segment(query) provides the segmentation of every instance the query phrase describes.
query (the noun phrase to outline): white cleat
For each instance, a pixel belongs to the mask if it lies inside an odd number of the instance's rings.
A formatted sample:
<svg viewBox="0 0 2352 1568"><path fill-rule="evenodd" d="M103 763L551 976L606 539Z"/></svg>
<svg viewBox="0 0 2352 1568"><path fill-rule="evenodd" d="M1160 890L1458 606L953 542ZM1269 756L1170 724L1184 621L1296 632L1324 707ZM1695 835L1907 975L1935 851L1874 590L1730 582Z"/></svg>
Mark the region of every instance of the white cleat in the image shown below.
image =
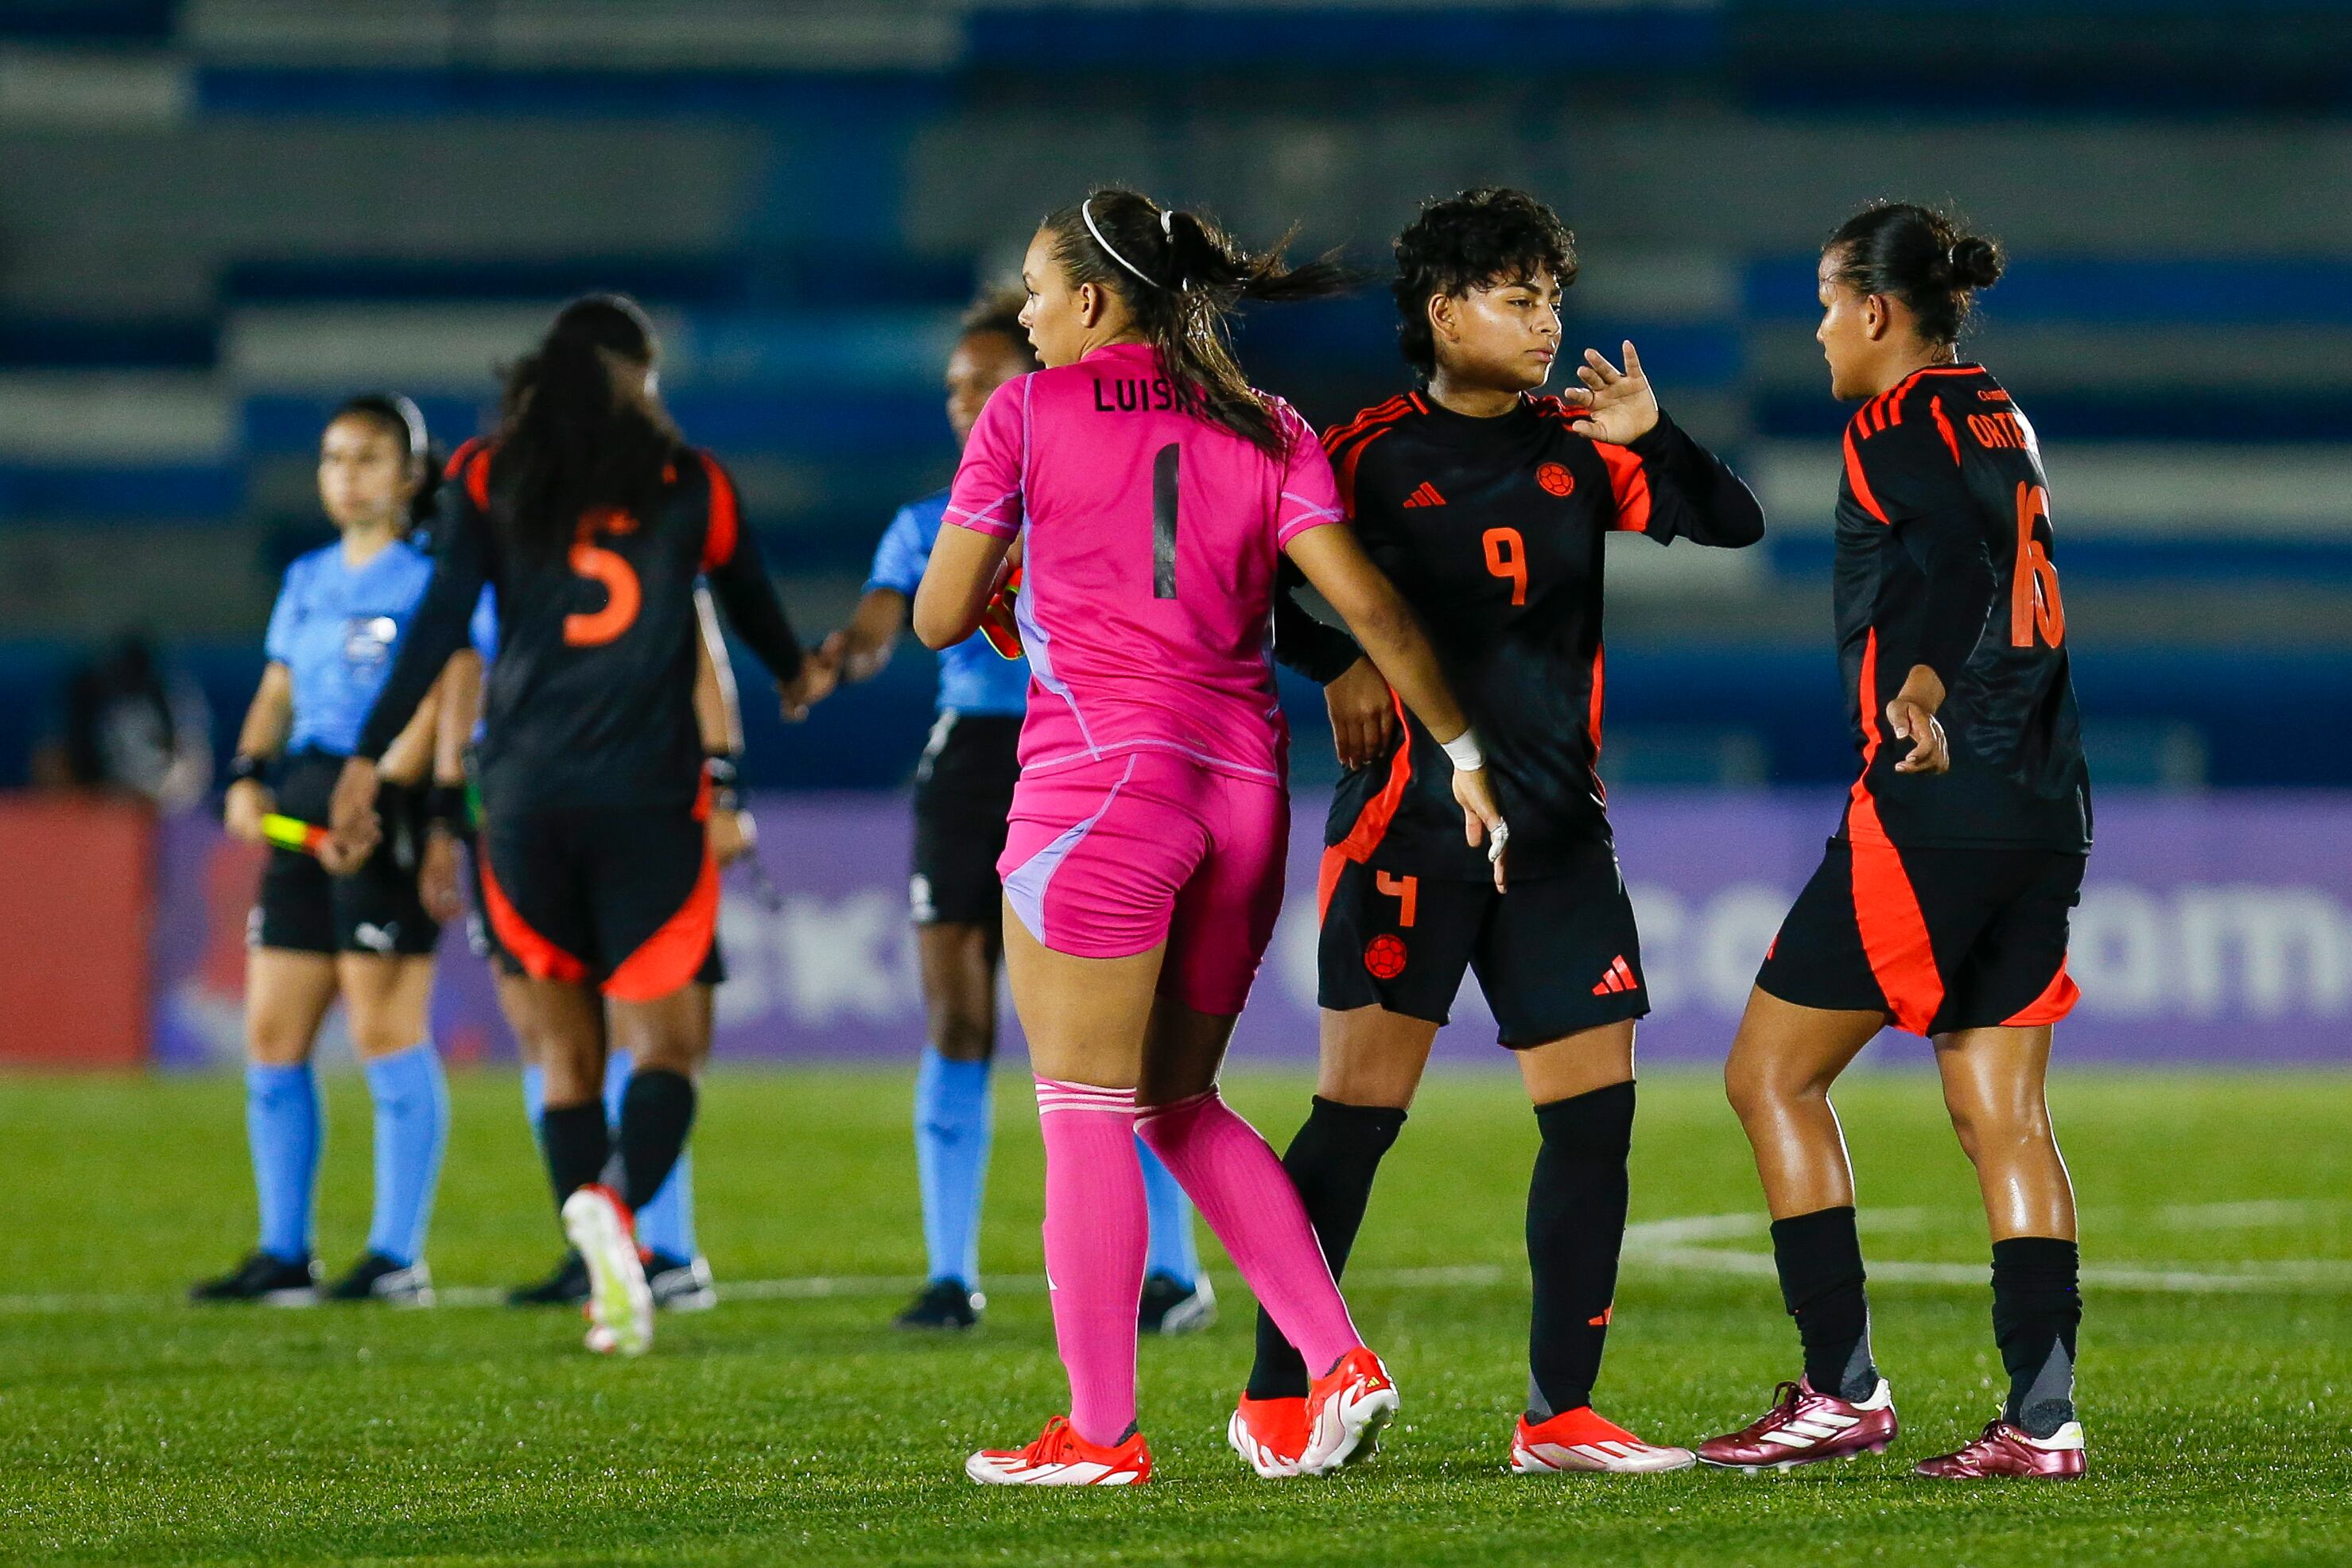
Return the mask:
<svg viewBox="0 0 2352 1568"><path fill-rule="evenodd" d="M1696 1463L1696 1454L1686 1448L1650 1445L1602 1417L1587 1406L1557 1415L1535 1426L1521 1415L1512 1439L1512 1472L1520 1475L1573 1472L1623 1474L1654 1474L1684 1469Z"/></svg>
<svg viewBox="0 0 2352 1568"><path fill-rule="evenodd" d="M602 1185L589 1185L572 1193L561 1211L567 1237L590 1270L591 1292L587 1309L591 1325L585 1342L593 1352L633 1356L644 1353L653 1341L654 1304L635 1237L632 1216L614 1193Z"/></svg>

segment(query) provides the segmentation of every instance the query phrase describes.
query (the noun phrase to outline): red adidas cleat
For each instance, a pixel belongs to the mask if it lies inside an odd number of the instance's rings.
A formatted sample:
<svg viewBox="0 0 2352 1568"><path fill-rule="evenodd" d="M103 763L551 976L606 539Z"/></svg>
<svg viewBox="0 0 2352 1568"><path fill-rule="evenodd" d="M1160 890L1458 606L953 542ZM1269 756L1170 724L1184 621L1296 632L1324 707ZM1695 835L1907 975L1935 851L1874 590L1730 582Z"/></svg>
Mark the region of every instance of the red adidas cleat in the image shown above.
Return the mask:
<svg viewBox="0 0 2352 1568"><path fill-rule="evenodd" d="M2001 1419L1989 1423L1979 1438L1952 1453L1925 1460L1915 1467L1915 1473L1925 1478L1949 1479L2021 1479L2063 1480L2081 1478L2087 1469L2086 1443L2081 1423L2069 1421L2048 1438L2036 1438Z"/></svg>
<svg viewBox="0 0 2352 1568"><path fill-rule="evenodd" d="M1148 1480L1153 1465L1148 1445L1139 1431L1114 1447L1091 1444L1077 1434L1064 1415L1048 1419L1040 1436L1024 1448L1010 1450L982 1450L969 1456L964 1468L969 1479L981 1484L1045 1486L1137 1486Z"/></svg>
<svg viewBox="0 0 2352 1568"><path fill-rule="evenodd" d="M1769 1470L1785 1471L1807 1464L1885 1451L1899 1431L1889 1384L1882 1377L1871 1395L1861 1401L1850 1401L1815 1391L1808 1379L1779 1384L1774 1406L1744 1429L1704 1441L1696 1451L1700 1463L1754 1473Z"/></svg>
<svg viewBox="0 0 2352 1568"><path fill-rule="evenodd" d="M1678 1470L1693 1466L1696 1458L1690 1449L1649 1445L1585 1406L1559 1414L1532 1426L1522 1414L1513 1436L1511 1470L1516 1474L1540 1474L1568 1471L1643 1474Z"/></svg>
<svg viewBox="0 0 2352 1568"><path fill-rule="evenodd" d="M1299 1463L1306 1448L1308 1436L1307 1402L1302 1395L1255 1399L1244 1395L1228 1424L1228 1444L1262 1479L1286 1479L1300 1475Z"/></svg>
<svg viewBox="0 0 2352 1568"><path fill-rule="evenodd" d="M1298 1473L1321 1476L1348 1464L1361 1462L1377 1451L1377 1435L1401 1410L1401 1399L1383 1364L1372 1352L1360 1345L1347 1353L1328 1373L1314 1380L1306 1401L1307 1441L1298 1459Z"/></svg>

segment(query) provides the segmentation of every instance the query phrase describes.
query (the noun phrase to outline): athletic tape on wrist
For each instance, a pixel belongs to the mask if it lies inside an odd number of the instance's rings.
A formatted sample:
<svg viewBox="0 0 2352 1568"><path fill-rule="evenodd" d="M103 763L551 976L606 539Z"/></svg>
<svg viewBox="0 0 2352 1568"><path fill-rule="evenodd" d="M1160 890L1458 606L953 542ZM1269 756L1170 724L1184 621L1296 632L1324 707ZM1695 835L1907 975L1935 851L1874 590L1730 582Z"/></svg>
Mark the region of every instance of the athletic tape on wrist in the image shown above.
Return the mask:
<svg viewBox="0 0 2352 1568"><path fill-rule="evenodd" d="M1478 771L1486 764L1483 751L1474 729L1465 729L1460 736L1440 744L1457 772Z"/></svg>

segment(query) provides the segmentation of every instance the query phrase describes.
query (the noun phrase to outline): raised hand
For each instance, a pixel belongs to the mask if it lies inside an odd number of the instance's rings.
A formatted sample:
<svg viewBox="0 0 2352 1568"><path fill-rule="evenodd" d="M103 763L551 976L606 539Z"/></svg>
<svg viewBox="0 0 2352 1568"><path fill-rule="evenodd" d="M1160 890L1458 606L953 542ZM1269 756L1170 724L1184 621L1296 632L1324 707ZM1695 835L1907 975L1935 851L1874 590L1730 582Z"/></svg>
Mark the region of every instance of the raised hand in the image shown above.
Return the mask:
<svg viewBox="0 0 2352 1568"><path fill-rule="evenodd" d="M1588 349L1576 373L1583 386L1566 390L1562 400L1581 414L1570 426L1574 432L1597 441L1616 445L1625 445L1648 433L1659 420L1659 406L1633 342L1628 339L1621 344L1625 366L1621 371L1596 350Z"/></svg>

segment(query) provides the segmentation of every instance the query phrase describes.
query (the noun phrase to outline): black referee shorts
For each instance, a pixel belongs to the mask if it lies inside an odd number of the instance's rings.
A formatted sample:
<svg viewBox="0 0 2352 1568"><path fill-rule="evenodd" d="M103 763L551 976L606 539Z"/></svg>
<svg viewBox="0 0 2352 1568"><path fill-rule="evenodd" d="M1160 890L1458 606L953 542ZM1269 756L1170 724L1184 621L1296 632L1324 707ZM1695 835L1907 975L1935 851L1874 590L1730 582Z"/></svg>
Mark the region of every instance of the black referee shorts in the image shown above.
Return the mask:
<svg viewBox="0 0 2352 1568"><path fill-rule="evenodd" d="M2067 1016L2080 994L2066 970L2071 910L2079 901L2085 855L2027 847L1906 848L1833 838L1821 865L1794 903L1757 977L1759 989L1791 1004L1825 1010L1882 1011L1900 1028L1924 1036L1979 1027L2045 1026Z"/></svg>
<svg viewBox="0 0 2352 1568"><path fill-rule="evenodd" d="M272 847L247 924L247 946L330 955L352 952L388 956L423 956L434 952L441 929L421 902L416 878L426 830L420 793L387 782L379 790L378 808L383 837L375 851L351 876L334 877L310 854ZM344 757L307 750L287 760L275 796L278 813L323 826Z"/></svg>
<svg viewBox="0 0 2352 1568"><path fill-rule="evenodd" d="M1487 882L1433 879L1391 871L1373 859L1354 863L1327 852L1318 960L1318 1004L1335 1012L1371 1005L1443 1025L1466 970L1475 972L1498 1024L1498 1043L1515 1049L1544 1045L1582 1030L1641 1016L1649 1010L1633 914L1612 846L1597 842L1580 850L1577 863L1562 874L1512 880L1506 894Z"/></svg>
<svg viewBox="0 0 2352 1568"><path fill-rule="evenodd" d="M915 776L913 851L909 889L910 915L917 925L956 923L995 927L1001 920L1001 885L995 867L1007 839L1007 822L1020 771L1017 752L1023 719L1018 715L968 714L947 709L940 713Z"/></svg>

